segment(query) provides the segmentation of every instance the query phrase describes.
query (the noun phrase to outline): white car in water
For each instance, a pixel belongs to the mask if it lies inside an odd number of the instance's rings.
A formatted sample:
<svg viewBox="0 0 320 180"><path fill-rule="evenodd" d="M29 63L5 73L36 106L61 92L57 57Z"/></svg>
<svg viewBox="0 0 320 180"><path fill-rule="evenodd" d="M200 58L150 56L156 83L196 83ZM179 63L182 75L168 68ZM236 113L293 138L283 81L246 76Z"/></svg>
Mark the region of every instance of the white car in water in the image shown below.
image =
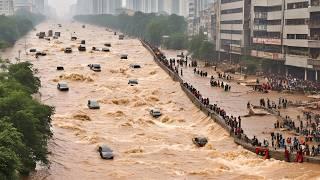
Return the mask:
<svg viewBox="0 0 320 180"><path fill-rule="evenodd" d="M154 108L150 110L150 115L155 118L160 117L162 115L160 109L156 108Z"/></svg>

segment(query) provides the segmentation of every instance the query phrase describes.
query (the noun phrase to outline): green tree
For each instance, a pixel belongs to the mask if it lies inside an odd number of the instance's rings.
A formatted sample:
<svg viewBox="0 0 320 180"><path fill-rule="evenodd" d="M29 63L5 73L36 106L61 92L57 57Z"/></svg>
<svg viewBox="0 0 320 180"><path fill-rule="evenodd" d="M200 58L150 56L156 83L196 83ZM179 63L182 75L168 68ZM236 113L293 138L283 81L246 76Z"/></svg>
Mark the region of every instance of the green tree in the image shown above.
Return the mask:
<svg viewBox="0 0 320 180"><path fill-rule="evenodd" d="M12 124L8 122L5 122L8 120L2 119L0 121L0 179L6 180L7 179L9 180L14 179L18 179L18 174L16 173L22 169L21 155L22 156L21 152L25 152L25 147L21 139L22 134L18 132L16 128L14 128Z"/></svg>
<svg viewBox="0 0 320 180"><path fill-rule="evenodd" d="M215 52L215 47L213 43L207 41L203 41L201 45L199 51L200 58L204 60L212 60L214 58Z"/></svg>

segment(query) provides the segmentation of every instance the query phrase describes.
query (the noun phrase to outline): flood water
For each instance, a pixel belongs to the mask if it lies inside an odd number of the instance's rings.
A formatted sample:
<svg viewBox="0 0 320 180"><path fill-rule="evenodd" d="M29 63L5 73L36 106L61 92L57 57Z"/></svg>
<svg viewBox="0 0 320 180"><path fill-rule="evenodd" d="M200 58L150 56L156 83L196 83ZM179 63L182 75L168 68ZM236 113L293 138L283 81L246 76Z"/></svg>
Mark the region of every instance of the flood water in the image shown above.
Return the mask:
<svg viewBox="0 0 320 180"><path fill-rule="evenodd" d="M56 113L53 118L53 127L54 136L49 144L51 165L49 169L38 166L38 171L33 174L30 179L121 179L247 179L320 179L320 165L305 164L291 164L275 160L264 160L236 145L226 132L196 108L182 91L179 84L175 82L159 67L155 63L152 57L137 39L126 39L119 42L118 37L102 28L88 25L84 30L79 23L62 23L62 28L56 27L57 22L47 22L37 26L37 31L47 31L51 29L62 32L62 37L55 41L40 40L35 36L36 32L32 32L18 42L13 48L1 54L12 59L17 56L18 50L25 48L25 41L28 49L33 48L46 51L48 55L37 60L31 55L20 54L23 58L27 58L38 69L42 84L41 93L43 102L56 107ZM101 159L97 151L98 144L106 144L114 150L115 159L111 161ZM191 138L198 135L208 136L209 142L204 148L198 148L193 144ZM102 47L104 43L112 43L111 52L90 52L91 46ZM100 101L101 110L89 110L86 105L89 99ZM154 106L160 109L163 115L158 120L151 117L148 110ZM58 81L68 82L70 92L59 92L56 87ZM92 63L100 63L102 68L102 72L93 72L86 66ZM77 52L80 40L86 40L87 52ZM128 79L136 79L140 82L138 86L128 86ZM73 54L65 54L61 49L69 46L73 47ZM143 68L133 70L128 66L134 63L140 64ZM77 35L78 41L71 41L70 36L74 31ZM128 54L129 60L120 60L120 54ZM55 71L58 65L64 66L65 71ZM234 104L231 100L225 103Z"/></svg>

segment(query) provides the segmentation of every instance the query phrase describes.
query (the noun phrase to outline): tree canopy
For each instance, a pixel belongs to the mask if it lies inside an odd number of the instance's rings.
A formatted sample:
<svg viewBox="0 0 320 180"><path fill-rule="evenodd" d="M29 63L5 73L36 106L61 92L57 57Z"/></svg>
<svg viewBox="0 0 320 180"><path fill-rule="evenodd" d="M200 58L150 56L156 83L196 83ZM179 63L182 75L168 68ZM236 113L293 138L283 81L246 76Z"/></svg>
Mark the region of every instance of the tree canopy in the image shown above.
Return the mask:
<svg viewBox="0 0 320 180"><path fill-rule="evenodd" d="M0 49L3 48L7 47L15 43L19 38L23 36L27 33L34 28L34 26L45 19L46 18L42 15L34 14L26 11L20 10L19 12L18 10L14 16L8 16L0 15L0 30L1 28L0 35Z"/></svg>
<svg viewBox="0 0 320 180"><path fill-rule="evenodd" d="M9 64L3 67L5 70L0 76L0 160L0 179L15 179L19 178L19 174L28 175L30 171L34 170L37 162L48 164L47 154L48 156L47 141L52 137L51 126L51 116L54 112L54 108L40 103L31 96L39 91L40 81L33 73L32 64L25 62L22 63L14 64Z"/></svg>
<svg viewBox="0 0 320 180"><path fill-rule="evenodd" d="M121 31L126 34L144 39L155 45L161 45L162 36L167 36L171 38L170 41L179 41L181 42L168 43L167 45L171 45L173 46L168 48L176 48L175 44L179 44L178 48L180 49L183 45L185 48L185 41L187 38L186 34L185 36L187 24L183 16L179 16L174 14L169 16L160 15L152 14L146 14L141 12L137 12L132 16L124 14L115 16L113 15L80 15L74 17L76 20L91 24L103 26L107 26ZM183 38L176 38L178 37L185 37Z"/></svg>

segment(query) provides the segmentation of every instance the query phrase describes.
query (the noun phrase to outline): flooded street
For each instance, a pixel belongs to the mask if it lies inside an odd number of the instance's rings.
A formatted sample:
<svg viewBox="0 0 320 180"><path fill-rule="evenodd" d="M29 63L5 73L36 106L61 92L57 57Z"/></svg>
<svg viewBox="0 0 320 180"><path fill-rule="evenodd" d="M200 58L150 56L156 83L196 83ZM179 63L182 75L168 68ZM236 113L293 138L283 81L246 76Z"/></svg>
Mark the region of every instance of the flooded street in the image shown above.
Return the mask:
<svg viewBox="0 0 320 180"><path fill-rule="evenodd" d="M181 89L179 83L175 82L154 62L153 58L137 39L127 39L120 41L116 36L102 28L89 25L84 29L80 23L62 23L62 28L56 27L57 22L47 22L38 26L36 31L61 31L61 38L52 41L40 40L35 36L36 32L32 32L18 42L11 50L7 50L2 56L12 59L17 56L18 49L24 49L26 41L27 49L34 48L48 52L46 57L39 57L38 61L34 56L21 54L22 58L31 61L39 72L42 84L41 93L43 102L56 107L56 113L53 119L52 126L54 136L49 145L51 165L49 169L40 168L30 179L134 179L304 179L320 179L320 166L306 163L302 164L287 163L275 160L264 160L236 145L228 133L194 106ZM211 94L217 99L217 103L230 107L227 111L234 110L234 115L243 115L246 102L251 99L244 98L240 103L236 93L230 96L219 90ZM101 160L96 147L101 144L106 144L113 149L115 156L113 161ZM205 148L198 148L193 144L191 139L199 134L208 137L209 141ZM90 52L92 47L103 47L104 43L111 43L111 52ZM87 100L99 100L101 110L88 110L87 105ZM158 120L151 117L148 110L154 107L159 108L163 114ZM68 82L70 92L61 92L57 90L56 86L59 81ZM95 63L100 64L102 68L102 72L93 72L86 65ZM77 48L81 40L86 40L87 52L78 52ZM128 86L128 79L136 79L140 82L138 86ZM73 54L65 54L61 49L69 46L73 48ZM130 69L129 64L141 64L142 69ZM78 41L71 41L70 37L73 32L78 36ZM120 54L128 54L128 60L120 60ZM58 65L64 66L64 71L55 70ZM231 90L237 92L237 88L247 88L239 86ZM250 98L252 93L248 93L246 97ZM193 77L193 73L186 74ZM203 92L207 89L198 89ZM227 97L226 101L220 100ZM238 105L237 109L233 108Z"/></svg>

